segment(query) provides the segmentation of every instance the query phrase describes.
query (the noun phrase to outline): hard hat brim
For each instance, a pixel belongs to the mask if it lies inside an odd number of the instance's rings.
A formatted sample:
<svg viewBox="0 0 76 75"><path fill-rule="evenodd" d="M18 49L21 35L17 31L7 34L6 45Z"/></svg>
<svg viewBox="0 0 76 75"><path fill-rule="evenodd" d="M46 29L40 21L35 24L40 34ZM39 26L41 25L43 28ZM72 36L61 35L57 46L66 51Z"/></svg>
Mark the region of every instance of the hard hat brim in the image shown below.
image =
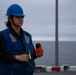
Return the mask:
<svg viewBox="0 0 76 75"><path fill-rule="evenodd" d="M14 16L26 16L23 14L12 14ZM6 14L7 16L12 15L10 14Z"/></svg>
<svg viewBox="0 0 76 75"><path fill-rule="evenodd" d="M12 14L15 16L26 16L23 14Z"/></svg>

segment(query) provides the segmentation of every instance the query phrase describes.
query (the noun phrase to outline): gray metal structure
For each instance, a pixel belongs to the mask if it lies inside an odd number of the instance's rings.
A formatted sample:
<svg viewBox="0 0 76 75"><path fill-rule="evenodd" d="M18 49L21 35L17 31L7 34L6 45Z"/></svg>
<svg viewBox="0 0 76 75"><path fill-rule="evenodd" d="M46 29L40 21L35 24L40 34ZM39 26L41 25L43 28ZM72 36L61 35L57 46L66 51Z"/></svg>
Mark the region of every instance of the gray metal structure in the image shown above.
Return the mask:
<svg viewBox="0 0 76 75"><path fill-rule="evenodd" d="M55 65L58 66L59 64L59 57L58 59L59 55L58 52L59 54L58 47L58 0L56 0L55 9L56 9L55 12L56 10L55 14L56 18L55 16Z"/></svg>

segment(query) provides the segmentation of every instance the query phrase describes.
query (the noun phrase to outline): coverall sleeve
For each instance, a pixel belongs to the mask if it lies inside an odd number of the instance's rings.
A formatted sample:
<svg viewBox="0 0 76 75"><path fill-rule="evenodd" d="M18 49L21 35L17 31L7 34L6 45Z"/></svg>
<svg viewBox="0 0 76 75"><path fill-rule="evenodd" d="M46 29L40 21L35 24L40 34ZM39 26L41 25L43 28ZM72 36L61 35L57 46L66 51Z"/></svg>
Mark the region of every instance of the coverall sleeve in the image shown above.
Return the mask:
<svg viewBox="0 0 76 75"><path fill-rule="evenodd" d="M11 62L15 60L15 56L11 54L6 52L5 49L6 45L4 39L4 38L1 32L0 33L0 62Z"/></svg>
<svg viewBox="0 0 76 75"><path fill-rule="evenodd" d="M32 43L33 49L34 51L32 55L35 60L37 58L34 46Z"/></svg>

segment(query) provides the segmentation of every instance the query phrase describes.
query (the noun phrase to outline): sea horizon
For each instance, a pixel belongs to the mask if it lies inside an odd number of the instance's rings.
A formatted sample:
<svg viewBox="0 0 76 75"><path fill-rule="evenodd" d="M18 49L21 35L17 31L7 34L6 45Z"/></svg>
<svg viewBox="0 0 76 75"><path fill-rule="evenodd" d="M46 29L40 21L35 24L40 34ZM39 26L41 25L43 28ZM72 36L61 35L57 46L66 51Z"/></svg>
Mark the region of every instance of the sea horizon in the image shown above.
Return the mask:
<svg viewBox="0 0 76 75"><path fill-rule="evenodd" d="M59 51L58 49L59 53L58 52L59 56L59 65L64 65L65 64L72 65L76 65L76 58L75 60L76 54L76 41L59 41L58 43L58 47ZM50 66L55 65L55 41L33 41L34 47L36 43L41 43L42 46L44 50L44 56L35 60L37 66L38 65L43 65Z"/></svg>

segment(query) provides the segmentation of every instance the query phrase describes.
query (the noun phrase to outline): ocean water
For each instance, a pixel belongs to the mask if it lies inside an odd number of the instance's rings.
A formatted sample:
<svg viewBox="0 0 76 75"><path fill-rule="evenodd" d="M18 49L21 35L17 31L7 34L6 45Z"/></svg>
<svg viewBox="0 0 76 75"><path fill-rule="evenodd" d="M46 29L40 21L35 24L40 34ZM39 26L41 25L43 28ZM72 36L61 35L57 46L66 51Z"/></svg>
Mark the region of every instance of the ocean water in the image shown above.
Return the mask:
<svg viewBox="0 0 76 75"><path fill-rule="evenodd" d="M76 41L59 41L59 47L58 45L59 51L59 65L66 65L64 64L72 65L76 65ZM55 65L55 41L33 41L34 47L36 43L41 43L42 46L44 51L44 56L40 58L37 58L35 61L37 66L38 65L42 65L51 66Z"/></svg>

